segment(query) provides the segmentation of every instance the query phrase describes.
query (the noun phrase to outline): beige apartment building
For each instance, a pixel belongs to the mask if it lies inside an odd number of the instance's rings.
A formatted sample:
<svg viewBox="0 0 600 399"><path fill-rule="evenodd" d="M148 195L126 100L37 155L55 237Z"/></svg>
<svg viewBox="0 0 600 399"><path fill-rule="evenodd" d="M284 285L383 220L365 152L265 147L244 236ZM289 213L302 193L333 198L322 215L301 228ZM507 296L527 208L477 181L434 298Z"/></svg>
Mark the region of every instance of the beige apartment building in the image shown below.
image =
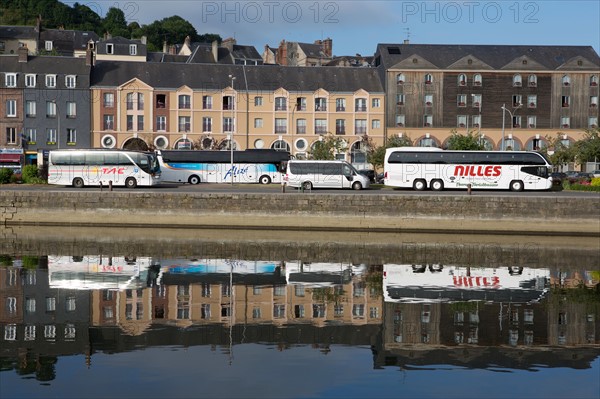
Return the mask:
<svg viewBox="0 0 600 399"><path fill-rule="evenodd" d="M203 149L229 149L231 141L235 150L269 148L287 151L299 158L306 157L315 143L330 134L343 139L347 148L336 157L358 164L365 163L364 137L368 137L375 146L383 144L385 130L384 125L385 95L375 68L337 68L286 67L270 65L259 66L115 62L97 62L92 73L92 142L94 147L114 148Z"/></svg>

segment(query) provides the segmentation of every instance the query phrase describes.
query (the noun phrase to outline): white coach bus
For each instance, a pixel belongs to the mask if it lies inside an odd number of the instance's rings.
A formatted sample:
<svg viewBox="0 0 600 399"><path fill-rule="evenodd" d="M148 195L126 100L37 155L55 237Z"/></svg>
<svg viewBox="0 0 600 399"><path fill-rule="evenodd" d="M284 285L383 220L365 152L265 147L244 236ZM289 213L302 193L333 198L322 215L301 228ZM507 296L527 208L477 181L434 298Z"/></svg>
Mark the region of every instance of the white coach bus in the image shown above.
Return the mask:
<svg viewBox="0 0 600 399"><path fill-rule="evenodd" d="M138 186L153 186L160 182L161 171L156 155L152 152L131 151L123 150L89 149L74 149L70 150L54 150L49 152L48 167L48 184L71 185L77 188L88 186L111 185L132 188Z"/></svg>
<svg viewBox="0 0 600 399"><path fill-rule="evenodd" d="M384 163L384 184L388 186L424 190L428 188L438 191L445 189L466 189L470 187L474 189L509 189L513 191L532 190L546 190L552 188L552 178L548 175L552 165L542 154L531 151L453 151L434 148L410 147L387 148Z"/></svg>

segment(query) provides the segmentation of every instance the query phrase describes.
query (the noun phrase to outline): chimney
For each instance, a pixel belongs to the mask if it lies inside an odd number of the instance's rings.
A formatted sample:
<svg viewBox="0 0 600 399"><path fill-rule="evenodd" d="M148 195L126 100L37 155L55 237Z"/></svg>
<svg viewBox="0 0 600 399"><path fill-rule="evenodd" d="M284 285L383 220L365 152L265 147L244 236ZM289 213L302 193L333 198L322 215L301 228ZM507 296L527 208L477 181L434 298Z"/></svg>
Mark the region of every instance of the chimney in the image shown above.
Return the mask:
<svg viewBox="0 0 600 399"><path fill-rule="evenodd" d="M320 43L324 54L327 57L332 57L332 40L331 38L327 38Z"/></svg>
<svg viewBox="0 0 600 399"><path fill-rule="evenodd" d="M218 41L214 40L211 45L212 53L214 60L215 63L218 63Z"/></svg>
<svg viewBox="0 0 600 399"><path fill-rule="evenodd" d="M282 40L277 50L276 57L276 63L280 65L286 66L288 64L287 61L287 46L285 40Z"/></svg>
<svg viewBox="0 0 600 399"><path fill-rule="evenodd" d="M169 49L169 53L173 55L176 55L177 54L177 50L176 45L170 45Z"/></svg>
<svg viewBox="0 0 600 399"><path fill-rule="evenodd" d="M141 43L145 45L147 44L147 36L143 35L141 38Z"/></svg>
<svg viewBox="0 0 600 399"><path fill-rule="evenodd" d="M185 37L184 41L184 45L188 47L189 48L191 48L191 39L189 35Z"/></svg>
<svg viewBox="0 0 600 399"><path fill-rule="evenodd" d="M168 47L166 39L164 42L163 40L163 47L162 51L163 53L167 53L168 51Z"/></svg>
<svg viewBox="0 0 600 399"><path fill-rule="evenodd" d="M26 45L19 47L17 51L18 53L18 62L21 63L27 63L28 61L28 50L26 46Z"/></svg>
<svg viewBox="0 0 600 399"><path fill-rule="evenodd" d="M86 66L92 66L93 64L93 53L92 49L88 47L86 51Z"/></svg>
<svg viewBox="0 0 600 399"><path fill-rule="evenodd" d="M404 39L403 44L408 45L409 43L409 39Z"/></svg>
<svg viewBox="0 0 600 399"><path fill-rule="evenodd" d="M231 52L232 54L234 45L236 45L236 39L231 37L224 39L222 43L222 46L226 48Z"/></svg>

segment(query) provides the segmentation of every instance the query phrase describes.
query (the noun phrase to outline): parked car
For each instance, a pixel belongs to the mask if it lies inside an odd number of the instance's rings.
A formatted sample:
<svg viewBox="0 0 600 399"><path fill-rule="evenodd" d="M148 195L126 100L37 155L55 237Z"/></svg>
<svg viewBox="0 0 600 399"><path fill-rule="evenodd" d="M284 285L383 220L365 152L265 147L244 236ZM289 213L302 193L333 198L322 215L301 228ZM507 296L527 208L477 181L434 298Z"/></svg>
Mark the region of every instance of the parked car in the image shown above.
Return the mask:
<svg viewBox="0 0 600 399"><path fill-rule="evenodd" d="M384 184L384 173L382 172L378 174L377 173L376 182L376 183L380 184Z"/></svg>
<svg viewBox="0 0 600 399"><path fill-rule="evenodd" d="M567 174L562 172L554 172L549 175L552 177L554 186L555 185L561 185L563 181L567 179Z"/></svg>
<svg viewBox="0 0 600 399"><path fill-rule="evenodd" d="M359 173L367 177L368 177L370 182L373 183L375 182L375 177L376 175L374 170L370 169L362 169L358 170Z"/></svg>
<svg viewBox="0 0 600 399"><path fill-rule="evenodd" d="M600 170L595 170L591 173L594 178L599 178L600 176Z"/></svg>
<svg viewBox="0 0 600 399"><path fill-rule="evenodd" d="M587 181L587 182L591 181L592 177L593 176L589 173L585 172L577 172L571 173L567 172L567 180L571 183L579 182L583 181Z"/></svg>

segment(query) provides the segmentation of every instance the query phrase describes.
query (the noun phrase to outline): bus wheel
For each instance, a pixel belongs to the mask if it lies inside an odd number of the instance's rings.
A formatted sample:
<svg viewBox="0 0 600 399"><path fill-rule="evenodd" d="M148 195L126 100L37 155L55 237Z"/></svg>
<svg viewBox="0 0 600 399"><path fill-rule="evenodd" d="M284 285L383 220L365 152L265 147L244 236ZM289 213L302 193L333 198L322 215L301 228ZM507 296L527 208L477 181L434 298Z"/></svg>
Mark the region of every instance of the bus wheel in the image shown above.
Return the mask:
<svg viewBox="0 0 600 399"><path fill-rule="evenodd" d="M191 175L188 179L188 183L194 185L199 184L200 182L200 178L196 175Z"/></svg>
<svg viewBox="0 0 600 399"><path fill-rule="evenodd" d="M511 181L510 186L510 190L513 191L520 192L518 191L523 191L524 187L524 185L522 181L518 180L513 180L515 181Z"/></svg>
<svg viewBox="0 0 600 399"><path fill-rule="evenodd" d="M436 179L430 183L431 185L431 189L435 191L441 191L444 189L444 185L442 180Z"/></svg>
<svg viewBox="0 0 600 399"><path fill-rule="evenodd" d="M422 191L426 189L426 181L422 179L416 179L413 184L413 188L418 191Z"/></svg>
<svg viewBox="0 0 600 399"><path fill-rule="evenodd" d="M259 178L259 183L262 184L270 184L271 182L271 178L269 176L265 175L264 175Z"/></svg>
<svg viewBox="0 0 600 399"><path fill-rule="evenodd" d="M308 191L312 190L312 183L309 181L305 181L307 182L303 182L301 188L304 190Z"/></svg>
<svg viewBox="0 0 600 399"><path fill-rule="evenodd" d="M84 182L82 178L75 178L72 183L73 187L78 188L83 188L84 186Z"/></svg>
<svg viewBox="0 0 600 399"><path fill-rule="evenodd" d="M353 190L357 190L357 191L362 189L362 184L359 182L355 182L354 184L353 182L352 188Z"/></svg>
<svg viewBox="0 0 600 399"><path fill-rule="evenodd" d="M126 179L125 184L126 188L131 188L131 189L136 187L137 186L137 182L135 178L131 177L130 177Z"/></svg>

